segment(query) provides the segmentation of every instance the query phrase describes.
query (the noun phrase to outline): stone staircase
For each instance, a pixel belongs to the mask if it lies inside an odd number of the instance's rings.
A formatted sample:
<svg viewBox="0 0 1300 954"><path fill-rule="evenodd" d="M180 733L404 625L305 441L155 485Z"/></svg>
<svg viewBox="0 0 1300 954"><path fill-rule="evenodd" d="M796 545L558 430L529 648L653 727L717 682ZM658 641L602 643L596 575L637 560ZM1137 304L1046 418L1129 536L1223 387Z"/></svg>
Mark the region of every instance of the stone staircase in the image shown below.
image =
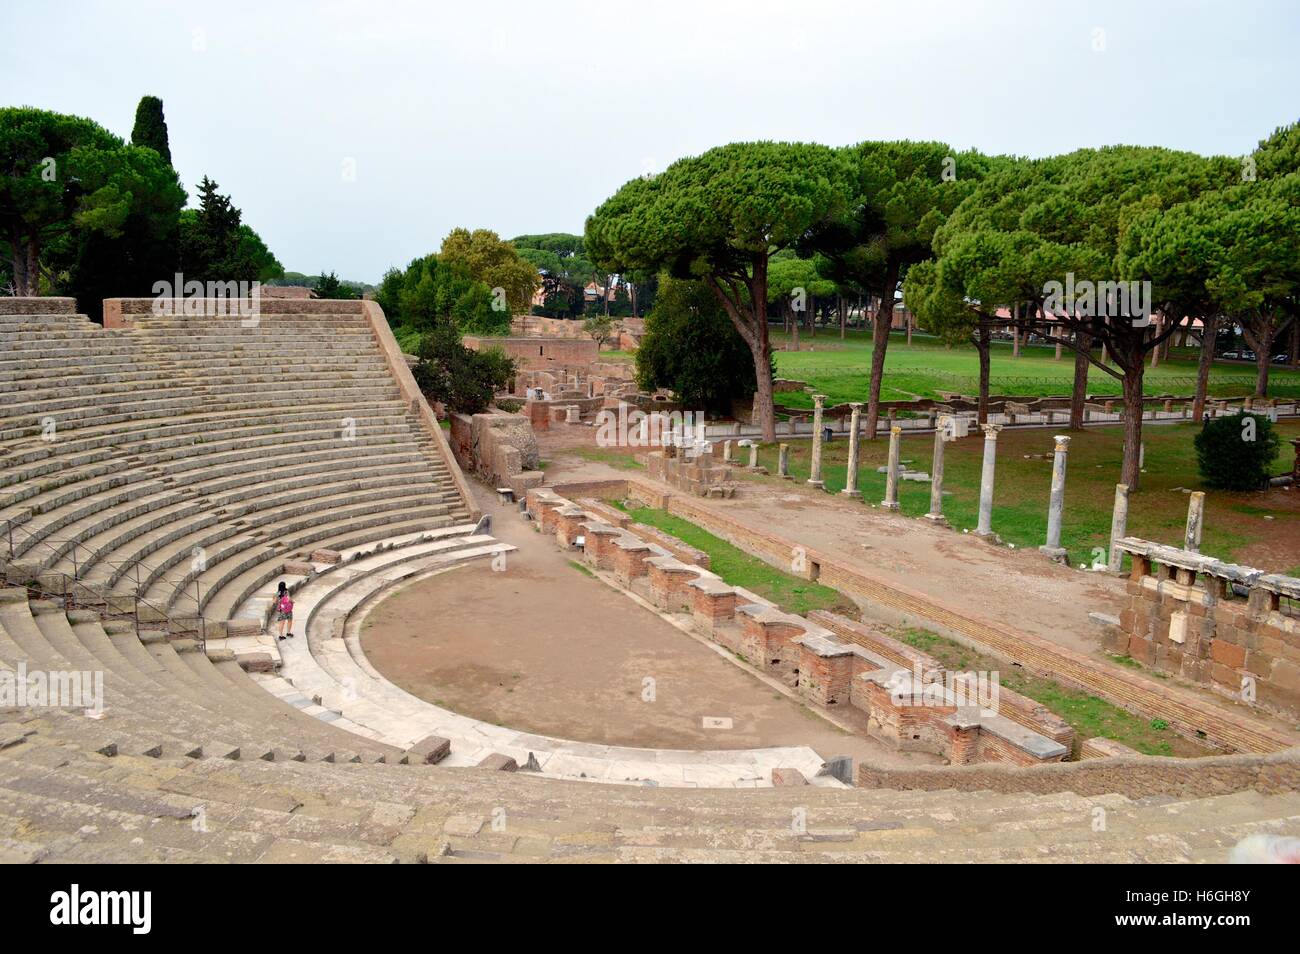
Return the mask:
<svg viewBox="0 0 1300 954"><path fill-rule="evenodd" d="M276 572L286 559L466 523L472 511L457 483L458 473L405 399L359 302L266 303L268 309L251 328L239 317L166 317L129 300L119 328L105 328L67 311L61 299L31 300L30 314L0 314L0 394L0 553L11 579L75 580L80 603L120 608L141 599L155 614L221 623L252 583Z"/></svg>

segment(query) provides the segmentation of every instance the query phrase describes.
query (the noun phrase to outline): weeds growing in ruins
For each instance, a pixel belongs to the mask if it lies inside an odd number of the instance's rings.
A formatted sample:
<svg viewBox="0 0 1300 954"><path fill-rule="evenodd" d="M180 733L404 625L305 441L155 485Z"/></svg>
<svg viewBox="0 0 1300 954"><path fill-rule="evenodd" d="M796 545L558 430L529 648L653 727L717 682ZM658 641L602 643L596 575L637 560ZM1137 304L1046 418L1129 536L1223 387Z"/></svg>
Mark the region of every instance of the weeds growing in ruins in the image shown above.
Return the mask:
<svg viewBox="0 0 1300 954"><path fill-rule="evenodd" d="M835 589L781 571L688 521L658 509L644 507L631 509L618 500L612 504L627 512L637 521L661 530L708 554L710 558L710 569L730 585L745 588L771 601L783 610L801 615L816 609L823 609L858 618L857 608Z"/></svg>
<svg viewBox="0 0 1300 954"><path fill-rule="evenodd" d="M927 630L911 629L893 636L932 656L950 670L986 669L1000 671L1002 687L1037 701L1070 724L1082 740L1099 736L1117 741L1146 755L1190 757L1214 753L1174 733L1160 720L1147 720L1094 695L1063 686L1051 680L1028 673L1020 667L1006 665L995 657L974 650L962 644Z"/></svg>

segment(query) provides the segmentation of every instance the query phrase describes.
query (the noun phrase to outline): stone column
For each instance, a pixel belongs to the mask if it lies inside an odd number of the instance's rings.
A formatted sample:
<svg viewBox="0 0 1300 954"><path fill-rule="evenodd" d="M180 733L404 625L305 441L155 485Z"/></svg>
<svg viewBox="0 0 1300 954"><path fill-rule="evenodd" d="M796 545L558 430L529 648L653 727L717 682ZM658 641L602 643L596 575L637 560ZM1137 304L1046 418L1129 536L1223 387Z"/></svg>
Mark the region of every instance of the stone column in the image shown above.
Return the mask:
<svg viewBox="0 0 1300 954"><path fill-rule="evenodd" d="M994 485L997 437L1002 428L1001 424L982 424L981 428L985 434L984 443L979 504L978 525L975 532L977 536L986 537L992 536L991 519Z"/></svg>
<svg viewBox="0 0 1300 954"><path fill-rule="evenodd" d="M1071 437L1063 435L1056 435L1054 459L1050 495L1046 544L1038 549L1054 560L1063 562L1068 552L1060 546L1060 539L1063 513L1067 455Z"/></svg>
<svg viewBox="0 0 1300 954"><path fill-rule="evenodd" d="M814 398L813 428L810 473L810 477L807 483L818 488L824 488L821 471L822 437L821 433L825 395L817 394Z"/></svg>
<svg viewBox="0 0 1300 954"><path fill-rule="evenodd" d="M782 442L779 446L779 454L778 473L781 478L786 479L793 479L789 472L789 445Z"/></svg>
<svg viewBox="0 0 1300 954"><path fill-rule="evenodd" d="M862 403L858 402L850 403L851 411L846 484L845 488L841 493L846 496L860 498L862 493L858 490L859 445L859 432Z"/></svg>
<svg viewBox="0 0 1300 954"><path fill-rule="evenodd" d="M890 441L888 453L887 476L885 497L881 504L882 508L895 511L899 510L898 491L901 427L894 424L890 429Z"/></svg>
<svg viewBox="0 0 1300 954"><path fill-rule="evenodd" d="M1189 505L1186 526L1184 549L1199 553L1202 535L1205 497L1205 492L1192 492L1189 497Z"/></svg>
<svg viewBox="0 0 1300 954"><path fill-rule="evenodd" d="M944 450L947 416L939 418L934 434L934 438L931 475L931 492L929 512L924 517L935 524L948 525L943 515L943 505L942 494L944 471Z"/></svg>
<svg viewBox="0 0 1300 954"><path fill-rule="evenodd" d="M1126 529L1129 501L1129 488L1127 484L1116 484L1108 557L1108 572L1119 574L1122 569L1123 554L1117 546L1118 542L1126 536Z"/></svg>
<svg viewBox="0 0 1300 954"><path fill-rule="evenodd" d="M732 441L728 439L723 444L723 461L729 464L732 460Z"/></svg>
<svg viewBox="0 0 1300 954"><path fill-rule="evenodd" d="M749 456L748 469L756 469L758 466L758 456L759 446L757 441L750 442L749 451Z"/></svg>

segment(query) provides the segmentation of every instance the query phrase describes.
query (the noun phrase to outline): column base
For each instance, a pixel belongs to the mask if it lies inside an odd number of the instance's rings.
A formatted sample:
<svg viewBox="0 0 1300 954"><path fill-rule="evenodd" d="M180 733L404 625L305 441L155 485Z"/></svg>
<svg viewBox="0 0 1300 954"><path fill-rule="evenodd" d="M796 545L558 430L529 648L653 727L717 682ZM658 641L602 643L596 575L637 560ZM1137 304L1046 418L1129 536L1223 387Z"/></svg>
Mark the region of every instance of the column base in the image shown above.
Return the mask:
<svg viewBox="0 0 1300 954"><path fill-rule="evenodd" d="M945 527L949 525L947 519L941 514L926 513L923 517L934 524Z"/></svg>
<svg viewBox="0 0 1300 954"><path fill-rule="evenodd" d="M787 474L779 474L780 479L793 481L795 479L793 475Z"/></svg>
<svg viewBox="0 0 1300 954"><path fill-rule="evenodd" d="M825 483L821 480L816 480L810 479L805 482L809 485L817 489L824 489Z"/></svg>
<svg viewBox="0 0 1300 954"><path fill-rule="evenodd" d="M900 508L898 502L882 501L879 508L892 511L898 511Z"/></svg>
<svg viewBox="0 0 1300 954"><path fill-rule="evenodd" d="M862 492L858 490L843 489L839 495L849 497L856 499L862 499Z"/></svg>
<svg viewBox="0 0 1300 954"><path fill-rule="evenodd" d="M1067 549L1060 547L1052 547L1044 545L1038 548L1040 552L1044 554L1056 562L1065 562L1068 554Z"/></svg>

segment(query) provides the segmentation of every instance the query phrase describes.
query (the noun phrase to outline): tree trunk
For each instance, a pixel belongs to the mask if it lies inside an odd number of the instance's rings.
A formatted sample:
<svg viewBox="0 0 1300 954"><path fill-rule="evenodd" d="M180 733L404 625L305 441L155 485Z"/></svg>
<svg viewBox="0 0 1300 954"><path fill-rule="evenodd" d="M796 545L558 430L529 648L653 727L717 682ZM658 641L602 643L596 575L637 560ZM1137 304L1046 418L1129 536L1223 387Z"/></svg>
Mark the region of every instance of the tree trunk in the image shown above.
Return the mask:
<svg viewBox="0 0 1300 954"><path fill-rule="evenodd" d="M907 344L910 348L912 344L912 340L914 324L914 317L909 310L906 317L907 339Z"/></svg>
<svg viewBox="0 0 1300 954"><path fill-rule="evenodd" d="M880 394L890 329L892 322L894 299L897 284L898 266L891 262L887 267L880 304L877 309L874 324L872 361L867 414L866 436L868 440L875 440L879 416Z"/></svg>
<svg viewBox="0 0 1300 954"><path fill-rule="evenodd" d="M1122 380L1125 412L1124 417L1124 433L1125 437L1121 482L1125 484L1134 492L1138 489L1140 481L1141 444L1143 427L1143 380L1146 364L1140 359L1144 356L1139 354L1139 359L1132 369L1126 372Z"/></svg>
<svg viewBox="0 0 1300 954"><path fill-rule="evenodd" d="M1061 339L1062 329L1056 328L1054 337L1056 338L1054 361L1060 361L1063 353L1063 344Z"/></svg>
<svg viewBox="0 0 1300 954"><path fill-rule="evenodd" d="M978 403L977 420L979 424L988 424L990 377L991 328L988 321L980 321L978 329L976 343L979 361Z"/></svg>
<svg viewBox="0 0 1300 954"><path fill-rule="evenodd" d="M800 350L800 315L792 310L787 298L787 304L783 306L786 312L790 317L790 325L792 329L791 348L796 352Z"/></svg>
<svg viewBox="0 0 1300 954"><path fill-rule="evenodd" d="M1192 416L1198 423L1203 419L1208 389L1208 382L1212 366L1217 333L1217 316L1207 316L1202 318L1203 327Z"/></svg>
<svg viewBox="0 0 1300 954"><path fill-rule="evenodd" d="M1092 340L1092 336L1084 332L1076 332L1076 343L1074 375L1072 388L1069 429L1074 430L1083 430L1089 370L1089 356Z"/></svg>
<svg viewBox="0 0 1300 954"><path fill-rule="evenodd" d="M846 336L847 310L847 304L842 294L838 295L837 304L840 329L840 337L843 341Z"/></svg>
<svg viewBox="0 0 1300 954"><path fill-rule="evenodd" d="M1267 393L1270 366L1273 344L1277 329L1271 315L1260 315L1253 319L1242 319L1243 336L1249 346L1256 352L1257 378L1255 392L1255 397L1265 397Z"/></svg>
<svg viewBox="0 0 1300 954"><path fill-rule="evenodd" d="M1300 368L1300 318L1296 318L1292 320L1289 354L1290 359L1289 364L1292 369Z"/></svg>
<svg viewBox="0 0 1300 954"><path fill-rule="evenodd" d="M773 381L771 369L770 351L765 320L761 331L760 348L750 348L754 356L757 386L754 405L764 442L772 442L776 439L773 394Z"/></svg>
<svg viewBox="0 0 1300 954"><path fill-rule="evenodd" d="M1257 352L1257 379L1255 391L1255 397L1266 397L1268 389L1272 344L1270 336L1264 349Z"/></svg>

